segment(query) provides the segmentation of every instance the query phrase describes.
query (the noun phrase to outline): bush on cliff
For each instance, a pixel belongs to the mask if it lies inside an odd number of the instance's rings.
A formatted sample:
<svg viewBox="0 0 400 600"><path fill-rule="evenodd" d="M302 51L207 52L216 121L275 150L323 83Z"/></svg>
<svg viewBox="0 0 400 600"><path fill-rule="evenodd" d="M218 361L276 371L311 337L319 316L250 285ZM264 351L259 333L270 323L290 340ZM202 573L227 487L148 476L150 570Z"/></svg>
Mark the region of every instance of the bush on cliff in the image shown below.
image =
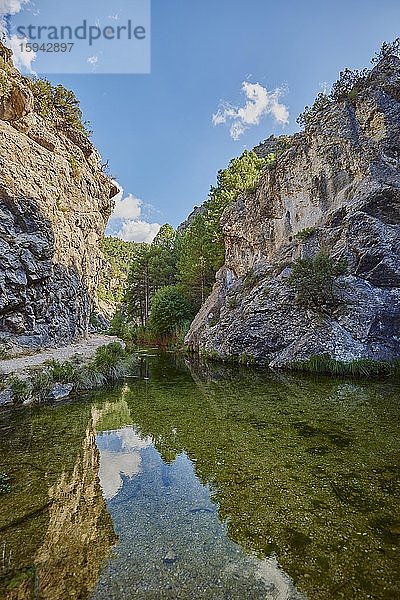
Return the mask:
<svg viewBox="0 0 400 600"><path fill-rule="evenodd" d="M296 292L296 301L301 305L306 307L317 308L324 305L333 306L338 304L338 294L340 287L336 279L341 275L344 275L347 271L347 266L345 260L334 261L325 250L321 250L316 256L312 257L299 258L293 264L292 271L287 280L288 285Z"/></svg>
<svg viewBox="0 0 400 600"><path fill-rule="evenodd" d="M88 135L90 134L86 126L87 124L82 121L82 113L80 109L80 103L73 91L67 89L60 85L54 86L45 78L41 79L39 78L31 79L27 78L28 83L34 96L35 108L36 112L45 119L54 111L64 122Z"/></svg>

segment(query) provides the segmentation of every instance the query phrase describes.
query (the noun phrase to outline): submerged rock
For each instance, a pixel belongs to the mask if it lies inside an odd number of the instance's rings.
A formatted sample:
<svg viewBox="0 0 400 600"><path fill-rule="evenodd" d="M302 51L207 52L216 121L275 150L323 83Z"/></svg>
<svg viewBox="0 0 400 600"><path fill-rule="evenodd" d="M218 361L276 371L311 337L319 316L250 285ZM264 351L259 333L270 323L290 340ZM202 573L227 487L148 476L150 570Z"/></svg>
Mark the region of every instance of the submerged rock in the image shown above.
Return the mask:
<svg viewBox="0 0 400 600"><path fill-rule="evenodd" d="M166 565L171 565L175 563L178 559L178 557L176 553L172 550L171 550L167 552L163 559L163 563Z"/></svg>
<svg viewBox="0 0 400 600"><path fill-rule="evenodd" d="M224 211L222 219L226 251L225 264L217 274L214 289L193 322L186 341L193 350L220 357L249 357L259 363L280 366L326 352L333 358L346 361L361 358L387 360L400 359L400 60L392 55L380 62L364 79L354 95L345 100L332 103L307 124L305 131L292 137L292 146L278 156L274 166L265 170L254 193L242 195ZM347 274L338 278L338 286L342 291L336 306L300 306L287 280L295 259L314 256L323 249L335 261L342 259L348 264ZM273 142L270 138L266 152Z"/></svg>
<svg viewBox="0 0 400 600"><path fill-rule="evenodd" d="M57 401L63 399L68 398L74 387L72 383L62 384L57 383L53 385L48 395L48 399Z"/></svg>

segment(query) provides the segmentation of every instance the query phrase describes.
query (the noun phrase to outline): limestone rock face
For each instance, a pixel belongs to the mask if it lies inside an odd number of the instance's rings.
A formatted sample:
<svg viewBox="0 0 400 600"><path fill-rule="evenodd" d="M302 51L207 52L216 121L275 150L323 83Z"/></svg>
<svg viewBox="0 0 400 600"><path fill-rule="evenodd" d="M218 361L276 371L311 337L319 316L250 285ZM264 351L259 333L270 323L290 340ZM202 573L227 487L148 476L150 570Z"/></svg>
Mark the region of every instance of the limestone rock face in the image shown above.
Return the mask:
<svg viewBox="0 0 400 600"><path fill-rule="evenodd" d="M225 357L233 355L247 355L262 363L279 366L317 354L328 353L334 358L348 360L364 357L376 359L400 358L400 59L389 57L380 62L369 74L354 99L331 104L307 125L305 132L293 135L291 147L278 157L274 168L265 170L254 194L240 196L224 213L222 219L226 249L225 264L219 272L213 291L195 319L186 340L195 349ZM347 259L348 274L338 279L343 289L343 301L330 311L302 308L296 301L294 291L286 284L295 258L314 255L322 248L334 259ZM273 141L269 139L264 149L262 145L255 150L261 155L273 151ZM307 229L310 235L295 237Z"/></svg>
<svg viewBox="0 0 400 600"><path fill-rule="evenodd" d="M98 282L98 275L104 260L99 245L113 204L112 198L118 192L113 183L102 171L99 155L85 134L61 121L52 114L45 119L34 111L34 98L28 83L12 66L10 53L4 46L0 46L1 78L5 92L0 98L0 341L28 347L67 343L87 333L89 318Z"/></svg>

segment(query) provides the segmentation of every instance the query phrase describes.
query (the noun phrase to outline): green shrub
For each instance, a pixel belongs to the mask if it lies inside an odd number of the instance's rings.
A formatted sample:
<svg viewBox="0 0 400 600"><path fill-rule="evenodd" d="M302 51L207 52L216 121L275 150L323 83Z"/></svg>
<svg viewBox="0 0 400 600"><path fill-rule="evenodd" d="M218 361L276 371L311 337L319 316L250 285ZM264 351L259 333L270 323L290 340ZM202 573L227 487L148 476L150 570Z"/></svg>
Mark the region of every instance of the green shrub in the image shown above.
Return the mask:
<svg viewBox="0 0 400 600"><path fill-rule="evenodd" d="M96 389L102 387L107 383L106 378L104 374L99 372L97 368L94 364L88 364L83 367L78 373L76 385L76 389L84 391Z"/></svg>
<svg viewBox="0 0 400 600"><path fill-rule="evenodd" d="M82 113L80 109L80 103L73 91L66 89L62 85L58 85L52 89L53 95L53 106L56 111L63 119L67 123L83 132L87 133L84 125L82 122Z"/></svg>
<svg viewBox="0 0 400 600"><path fill-rule="evenodd" d="M231 310L233 310L238 307L239 303L238 299L236 295L231 295L227 297L226 306Z"/></svg>
<svg viewBox="0 0 400 600"><path fill-rule="evenodd" d="M5 72L4 71L0 71L0 99L2 100L6 100L10 97L12 89L12 84L9 78Z"/></svg>
<svg viewBox="0 0 400 600"><path fill-rule="evenodd" d="M10 358L9 352L7 350L4 346L0 346L0 360L5 360L9 358Z"/></svg>
<svg viewBox="0 0 400 600"><path fill-rule="evenodd" d="M153 298L149 320L149 329L157 336L167 336L172 334L176 334L178 328L180 328L184 322L192 318L193 314L193 308L191 303L183 292L181 286L165 286L156 292Z"/></svg>
<svg viewBox="0 0 400 600"><path fill-rule="evenodd" d="M74 179L78 179L80 175L82 166L82 162L79 156L73 155L69 155L68 160L69 165L71 174Z"/></svg>
<svg viewBox="0 0 400 600"><path fill-rule="evenodd" d="M53 108L53 87L51 83L46 79L36 79L30 80L28 79L29 84L34 96L34 103L35 111L43 118L47 118L51 112Z"/></svg>
<svg viewBox="0 0 400 600"><path fill-rule="evenodd" d="M9 378L7 382L8 386L12 390L14 397L14 402L21 403L30 397L31 393L31 387L28 381L23 379L16 375L14 375Z"/></svg>
<svg viewBox="0 0 400 600"><path fill-rule="evenodd" d="M323 111L332 104L332 100L330 96L322 92L317 95L312 107L306 106L304 110L297 119L297 123L303 127L312 121L314 117Z"/></svg>
<svg viewBox="0 0 400 600"><path fill-rule="evenodd" d="M77 369L74 364L68 361L62 363L56 360L51 360L46 363L49 368L49 375L54 382L59 383L72 383L76 380L77 376Z"/></svg>
<svg viewBox="0 0 400 600"><path fill-rule="evenodd" d="M371 64L378 64L382 60L390 56L395 56L400 57L400 39L398 36L394 41L390 43L386 42L383 43L379 51L374 56L371 60Z"/></svg>
<svg viewBox="0 0 400 600"><path fill-rule="evenodd" d="M305 241L315 233L316 229L315 227L310 227L302 230L295 234L294 238L301 242Z"/></svg>
<svg viewBox="0 0 400 600"><path fill-rule="evenodd" d="M292 147L293 143L293 139L291 136L283 135L278 138L278 139L275 153L277 158L287 150Z"/></svg>
<svg viewBox="0 0 400 600"><path fill-rule="evenodd" d="M53 381L52 374L48 371L37 372L32 378L31 381L31 394L34 399L40 401L45 400L51 388Z"/></svg>
<svg viewBox="0 0 400 600"><path fill-rule="evenodd" d="M60 85L54 86L46 79L35 78L37 79L27 79L32 92L34 96L34 103L35 111L43 118L47 118L53 111L67 124L79 130L87 135L91 133L87 128L87 123L82 123L82 113L80 109L80 104L73 91L67 89Z"/></svg>
<svg viewBox="0 0 400 600"><path fill-rule="evenodd" d="M126 352L119 342L113 342L107 345L97 348L93 363L93 367L98 370L99 373L105 376L108 381L115 381L123 377L125 371L123 363L123 360L126 356Z"/></svg>
<svg viewBox="0 0 400 600"><path fill-rule="evenodd" d="M287 279L287 283L296 293L296 300L300 305L317 308L323 305L337 305L339 287L336 280L338 276L343 275L347 272L347 263L343 260L335 261L324 251L320 251L314 258L299 258L293 264L291 275Z"/></svg>
<svg viewBox="0 0 400 600"><path fill-rule="evenodd" d="M304 127L316 117L320 116L322 112L334 102L348 101L353 104L369 73L367 69L360 71L346 68L344 71L340 72L339 78L333 85L330 94L323 93L319 93L312 107L306 106L303 113L299 115L297 122ZM382 60L390 56L395 56L400 57L400 38L396 38L392 43L384 42L379 52L372 58L371 63L376 64Z"/></svg>
<svg viewBox="0 0 400 600"><path fill-rule="evenodd" d="M255 285L257 281L257 277L253 269L251 269L245 276L243 280L243 288L246 289L251 289Z"/></svg>

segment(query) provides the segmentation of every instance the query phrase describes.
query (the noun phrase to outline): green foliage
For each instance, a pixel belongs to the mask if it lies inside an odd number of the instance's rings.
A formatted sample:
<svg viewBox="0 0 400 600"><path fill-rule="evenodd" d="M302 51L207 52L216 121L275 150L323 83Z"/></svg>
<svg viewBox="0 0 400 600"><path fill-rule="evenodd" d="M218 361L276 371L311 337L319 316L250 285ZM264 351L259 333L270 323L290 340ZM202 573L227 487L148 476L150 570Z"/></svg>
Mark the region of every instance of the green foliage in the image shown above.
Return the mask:
<svg viewBox="0 0 400 600"><path fill-rule="evenodd" d="M346 101L354 103L361 88L369 74L369 69L360 70L352 70L347 68L340 72L339 78L333 85L330 94L319 93L312 107L306 106L303 113L299 115L297 122L303 127L322 114L324 110L334 102L339 102ZM392 43L384 42L379 52L372 58L371 63L376 64L382 60L390 56L395 56L400 57L400 38L396 38Z"/></svg>
<svg viewBox="0 0 400 600"><path fill-rule="evenodd" d="M179 242L179 236L169 224L164 224L151 244L138 244L136 255L130 266L126 296L128 319L145 327L148 320L153 296L159 289L176 283Z"/></svg>
<svg viewBox="0 0 400 600"><path fill-rule="evenodd" d="M90 364L84 366L79 372L77 382L77 389L83 391L92 390L100 388L104 386L107 382L106 378L104 374L99 372L97 368L93 363L88 363Z"/></svg>
<svg viewBox="0 0 400 600"><path fill-rule="evenodd" d="M123 337L122 332L126 322L125 316L122 310L118 309L114 314L111 320L110 326L108 332L109 335L113 335Z"/></svg>
<svg viewBox="0 0 400 600"><path fill-rule="evenodd" d="M283 135L278 138L276 150L275 153L277 158L287 150L292 147L293 143L293 138L290 136ZM273 155L268 155L271 156Z"/></svg>
<svg viewBox="0 0 400 600"><path fill-rule="evenodd" d="M382 45L379 51L374 56L371 60L371 64L378 64L382 60L390 56L395 56L400 57L400 38L398 37L393 40L393 42L389 43L385 41Z"/></svg>
<svg viewBox="0 0 400 600"><path fill-rule="evenodd" d="M108 367L113 366L120 360L125 357L125 350L119 342L113 342L106 345L99 347L96 351L95 356L94 363L100 370L110 368Z"/></svg>
<svg viewBox="0 0 400 600"><path fill-rule="evenodd" d="M251 289L256 284L257 280L257 276L254 271L253 269L250 269L243 279L243 288L246 289Z"/></svg>
<svg viewBox="0 0 400 600"><path fill-rule="evenodd" d="M78 179L80 175L82 166L82 162L79 156L77 155L69 155L68 157L68 161L70 168L71 174L74 179Z"/></svg>
<svg viewBox="0 0 400 600"><path fill-rule="evenodd" d="M80 103L73 91L67 89L60 85L54 86L46 79L27 79L34 96L35 105L35 109L38 114L46 119L53 111L65 123L77 129L87 135L91 133L86 127L87 124L82 122L82 113L80 109Z"/></svg>
<svg viewBox="0 0 400 600"><path fill-rule="evenodd" d="M100 300L117 303L121 303L124 299L127 285L128 273L131 265L138 253L141 245L134 242L127 242L114 237L105 237L102 241L101 248L108 265L100 274L100 280L97 295Z"/></svg>
<svg viewBox="0 0 400 600"><path fill-rule="evenodd" d="M39 402L45 400L50 390L53 380L52 373L48 371L40 371L33 376L31 380L31 394L33 398Z"/></svg>
<svg viewBox="0 0 400 600"><path fill-rule="evenodd" d="M202 303L210 290L213 283L216 271L221 267L224 261L224 247L222 229L220 223L221 216L226 207L233 203L241 192L252 192L258 183L261 172L265 167L274 163L276 156L272 155L263 159L258 157L255 152L246 151L241 156L232 160L227 169L219 171L217 179L217 186L212 188L209 197L204 206L203 212L198 214L183 234L180 246L180 254L178 264L179 278L188 293L191 293L198 306Z"/></svg>
<svg viewBox="0 0 400 600"><path fill-rule="evenodd" d="M0 100L8 100L11 94L12 88L12 84L7 74L4 70L0 70Z"/></svg>
<svg viewBox="0 0 400 600"><path fill-rule="evenodd" d="M23 379L16 375L12 375L7 382L8 387L12 390L14 398L14 403L21 403L25 400L29 398L31 394L31 386L27 380Z"/></svg>
<svg viewBox="0 0 400 600"><path fill-rule="evenodd" d="M53 360L45 362L49 369L49 373L53 381L57 383L72 383L77 380L76 366L71 362L68 361L60 363L59 361Z"/></svg>
<svg viewBox="0 0 400 600"><path fill-rule="evenodd" d="M153 298L149 321L149 328L153 333L162 337L176 333L177 329L182 326L184 322L193 317L193 308L191 303L184 294L181 286L167 286L160 289Z"/></svg>
<svg viewBox="0 0 400 600"><path fill-rule="evenodd" d="M112 342L112 343L99 347L96 352L93 364L97 371L105 377L107 381L114 382L123 377L126 371L124 361L126 358L126 354L125 350L119 342Z"/></svg>
<svg viewBox="0 0 400 600"><path fill-rule="evenodd" d="M0 346L0 360L5 360L11 357L10 356L10 355L6 348L4 346Z"/></svg>
<svg viewBox="0 0 400 600"><path fill-rule="evenodd" d="M240 304L236 295L230 295L227 297L227 301L226 303L228 308L232 310L234 310Z"/></svg>
<svg viewBox="0 0 400 600"><path fill-rule="evenodd" d="M297 259L293 264L292 272L287 280L288 285L296 291L296 299L299 304L304 306L317 308L323 305L332 306L338 304L338 285L336 281L337 277L346 273L347 267L345 261L341 260L336 262L324 251L320 251L315 257L311 258L307 257Z"/></svg>
<svg viewBox="0 0 400 600"><path fill-rule="evenodd" d="M82 121L82 113L80 109L80 103L73 91L66 89L62 85L58 85L52 88L53 96L53 106L59 116L67 123L85 133L88 133Z"/></svg>
<svg viewBox="0 0 400 600"><path fill-rule="evenodd" d="M399 374L400 370L400 361L391 362L389 361L377 361L370 359L358 359L351 361L342 361L331 358L330 354L325 354L313 356L306 360L293 362L290 366L291 369L305 372L325 374L339 376L362 377L375 377Z"/></svg>
<svg viewBox="0 0 400 600"><path fill-rule="evenodd" d="M330 96L322 92L320 92L317 96L312 106L306 106L304 110L297 119L297 123L303 127L305 126L313 120L315 116L319 114L332 104L332 100Z"/></svg>
<svg viewBox="0 0 400 600"><path fill-rule="evenodd" d="M303 242L310 238L316 231L316 227L310 227L302 230L295 234L294 238L298 240L298 241Z"/></svg>
<svg viewBox="0 0 400 600"><path fill-rule="evenodd" d="M51 83L46 79L28 79L29 84L34 96L34 103L35 111L43 118L47 118L53 110L53 87Z"/></svg>
<svg viewBox="0 0 400 600"><path fill-rule="evenodd" d="M368 73L367 70L360 71L347 69L341 72L338 80L333 85L331 93L331 97L332 101L340 102L343 101L354 101L357 95L359 90L364 82Z"/></svg>
<svg viewBox="0 0 400 600"><path fill-rule="evenodd" d="M8 475L6 473L2 472L1 474L0 472L0 495L11 491L10 479Z"/></svg>

